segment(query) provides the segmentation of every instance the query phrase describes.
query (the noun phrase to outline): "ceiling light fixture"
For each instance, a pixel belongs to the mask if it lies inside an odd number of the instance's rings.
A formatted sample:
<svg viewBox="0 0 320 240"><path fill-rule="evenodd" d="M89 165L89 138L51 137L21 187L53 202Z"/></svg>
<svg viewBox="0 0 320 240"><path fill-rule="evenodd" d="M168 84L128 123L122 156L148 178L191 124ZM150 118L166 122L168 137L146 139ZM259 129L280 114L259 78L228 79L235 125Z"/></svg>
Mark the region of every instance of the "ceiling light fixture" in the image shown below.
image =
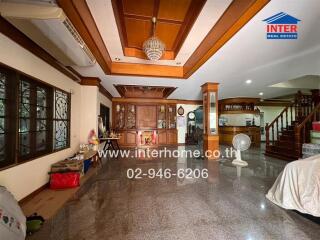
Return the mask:
<svg viewBox="0 0 320 240"><path fill-rule="evenodd" d="M251 84L253 82L251 81L253 80L249 79L245 81L247 85L248 84Z"/></svg>
<svg viewBox="0 0 320 240"><path fill-rule="evenodd" d="M261 92L259 94L260 96L264 96L262 95L265 93Z"/></svg>
<svg viewBox="0 0 320 240"><path fill-rule="evenodd" d="M156 61L160 59L165 49L165 44L155 36L156 18L157 17L153 17L152 20L153 25L152 36L143 43L143 50L148 58L149 60Z"/></svg>
<svg viewBox="0 0 320 240"><path fill-rule="evenodd" d="M120 58L116 57L115 59L116 61L120 61Z"/></svg>

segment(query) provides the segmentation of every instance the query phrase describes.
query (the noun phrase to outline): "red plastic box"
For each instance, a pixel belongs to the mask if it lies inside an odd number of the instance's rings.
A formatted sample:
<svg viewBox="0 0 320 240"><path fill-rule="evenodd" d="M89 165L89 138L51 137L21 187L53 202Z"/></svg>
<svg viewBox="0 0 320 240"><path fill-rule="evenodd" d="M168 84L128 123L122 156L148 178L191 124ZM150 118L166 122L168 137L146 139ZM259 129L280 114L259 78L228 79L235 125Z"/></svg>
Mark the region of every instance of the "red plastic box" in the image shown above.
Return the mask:
<svg viewBox="0 0 320 240"><path fill-rule="evenodd" d="M320 131L320 122L314 122L312 124L314 132L315 131Z"/></svg>
<svg viewBox="0 0 320 240"><path fill-rule="evenodd" d="M65 173L51 173L50 178L50 189L62 189L78 187L80 184L80 173L78 172L67 172Z"/></svg>

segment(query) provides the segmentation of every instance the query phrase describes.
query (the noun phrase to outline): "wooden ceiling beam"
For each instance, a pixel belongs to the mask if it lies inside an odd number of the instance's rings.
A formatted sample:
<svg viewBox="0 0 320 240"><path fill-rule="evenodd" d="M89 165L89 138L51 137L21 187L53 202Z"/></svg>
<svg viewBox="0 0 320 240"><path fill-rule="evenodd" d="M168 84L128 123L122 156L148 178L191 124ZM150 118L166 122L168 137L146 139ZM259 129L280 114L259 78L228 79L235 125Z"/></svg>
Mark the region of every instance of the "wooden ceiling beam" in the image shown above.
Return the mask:
<svg viewBox="0 0 320 240"><path fill-rule="evenodd" d="M121 97L140 98L151 98L151 97L159 99L164 98L166 98L177 88L173 87L155 86L151 86L131 85L114 85ZM141 96L142 91L143 92L143 96Z"/></svg>
<svg viewBox="0 0 320 240"><path fill-rule="evenodd" d="M144 64L113 62L109 55L85 0L58 0L58 2L77 29L92 52L100 65L106 74L142 76L176 78L188 78L198 69L229 40L271 0L234 0L205 38L183 66L171 66ZM88 35L91 37L86 37Z"/></svg>
<svg viewBox="0 0 320 240"><path fill-rule="evenodd" d="M183 104L198 105L202 105L204 101L200 100L190 100L172 99L163 99L145 98L146 99L140 98L130 98L130 102L134 103L147 104L160 103L167 104L165 103L172 104ZM128 102L128 99L126 98L115 97L111 100L114 102Z"/></svg>
<svg viewBox="0 0 320 240"><path fill-rule="evenodd" d="M91 86L95 86L99 87L100 85L101 80L99 78L95 77L82 77L81 80L80 84L82 85Z"/></svg>
<svg viewBox="0 0 320 240"><path fill-rule="evenodd" d="M113 75L129 75L159 77L179 78L183 78L183 68L181 67L176 66L158 65L144 64L126 63L114 62L113 61L111 70Z"/></svg>
<svg viewBox="0 0 320 240"><path fill-rule="evenodd" d="M208 34L195 51L183 66L184 70L184 78L188 78L198 69L214 54L223 46L248 22L271 0L234 0L218 21L213 27Z"/></svg>

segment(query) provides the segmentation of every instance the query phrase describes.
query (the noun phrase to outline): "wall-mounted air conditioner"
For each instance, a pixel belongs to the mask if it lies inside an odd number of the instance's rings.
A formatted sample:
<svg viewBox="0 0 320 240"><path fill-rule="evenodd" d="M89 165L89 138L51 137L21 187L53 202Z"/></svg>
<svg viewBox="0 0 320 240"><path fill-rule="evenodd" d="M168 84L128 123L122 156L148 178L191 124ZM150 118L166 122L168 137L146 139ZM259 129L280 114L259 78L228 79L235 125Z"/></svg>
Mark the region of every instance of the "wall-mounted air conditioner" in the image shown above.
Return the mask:
<svg viewBox="0 0 320 240"><path fill-rule="evenodd" d="M62 9L51 3L40 4L33 1L29 3L12 1L0 1L0 14L7 20L45 50L65 66L92 66L96 61L93 55L71 22L66 16Z"/></svg>

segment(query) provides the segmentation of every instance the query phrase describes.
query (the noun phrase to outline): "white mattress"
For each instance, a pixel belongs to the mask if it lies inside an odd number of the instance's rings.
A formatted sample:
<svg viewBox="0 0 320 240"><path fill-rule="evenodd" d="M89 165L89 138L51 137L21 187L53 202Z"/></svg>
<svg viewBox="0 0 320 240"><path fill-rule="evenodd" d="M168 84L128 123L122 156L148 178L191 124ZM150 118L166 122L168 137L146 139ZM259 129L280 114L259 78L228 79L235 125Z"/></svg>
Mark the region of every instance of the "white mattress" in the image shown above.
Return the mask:
<svg viewBox="0 0 320 240"><path fill-rule="evenodd" d="M268 199L282 208L296 210L302 213L309 214L320 218L320 154L302 160L298 160L287 164L284 170L280 174L272 187L269 191L266 196Z"/></svg>

